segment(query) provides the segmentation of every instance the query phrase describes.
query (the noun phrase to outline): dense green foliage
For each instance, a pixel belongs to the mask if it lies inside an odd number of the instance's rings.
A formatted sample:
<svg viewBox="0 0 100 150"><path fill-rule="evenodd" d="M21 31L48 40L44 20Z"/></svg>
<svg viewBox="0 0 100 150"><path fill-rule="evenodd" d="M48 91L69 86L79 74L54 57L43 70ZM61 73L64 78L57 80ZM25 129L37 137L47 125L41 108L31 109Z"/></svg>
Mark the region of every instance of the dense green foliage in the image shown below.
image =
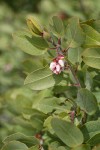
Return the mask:
<svg viewBox="0 0 100 150"><path fill-rule="evenodd" d="M100 86L100 35L99 5L99 1L84 1L78 0L77 4L74 0L69 1L64 0L60 1L54 0L48 0L34 1L36 7L32 7L33 1L20 1L20 3L5 0L7 4L6 6L4 2L1 3L0 16L1 23L0 26L1 35L0 48L0 69L1 67L0 76L0 94L1 92L0 101L0 148L3 150L47 150L99 150L100 137ZM58 61L57 58L63 56L64 68L58 73L53 73L49 67L52 61ZM28 12L33 12L37 13L30 17L28 14L27 21L27 26L25 26L25 19ZM24 4L23 11L21 8ZM96 8L95 13L92 11ZM7 10L9 13L4 14ZM12 32L14 41L12 39ZM54 13L55 15L50 18ZM86 19L92 19L87 21Z"/></svg>

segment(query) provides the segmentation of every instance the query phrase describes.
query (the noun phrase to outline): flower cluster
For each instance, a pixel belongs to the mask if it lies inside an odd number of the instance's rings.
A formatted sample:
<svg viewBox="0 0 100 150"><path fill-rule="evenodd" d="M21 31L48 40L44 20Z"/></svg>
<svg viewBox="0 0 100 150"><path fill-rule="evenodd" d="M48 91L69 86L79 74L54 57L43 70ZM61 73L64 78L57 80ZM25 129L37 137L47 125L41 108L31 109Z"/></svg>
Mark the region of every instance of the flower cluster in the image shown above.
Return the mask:
<svg viewBox="0 0 100 150"><path fill-rule="evenodd" d="M50 65L50 69L54 72L52 73L59 74L60 74L62 70L63 72L65 64L65 63L63 59L64 59L64 56L62 55L60 55L52 61Z"/></svg>

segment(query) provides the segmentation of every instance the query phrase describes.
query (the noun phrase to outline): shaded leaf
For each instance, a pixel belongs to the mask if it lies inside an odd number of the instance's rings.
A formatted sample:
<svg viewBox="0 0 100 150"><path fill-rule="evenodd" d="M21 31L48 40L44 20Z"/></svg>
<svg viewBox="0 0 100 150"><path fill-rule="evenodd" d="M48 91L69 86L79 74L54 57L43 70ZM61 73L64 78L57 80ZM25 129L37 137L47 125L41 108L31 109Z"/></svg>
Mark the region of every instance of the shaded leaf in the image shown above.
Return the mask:
<svg viewBox="0 0 100 150"><path fill-rule="evenodd" d="M68 57L69 61L73 64L77 63L81 63L82 61L81 54L82 56L83 49L80 47L76 48L70 48L68 52Z"/></svg>
<svg viewBox="0 0 100 150"><path fill-rule="evenodd" d="M39 142L35 137L31 136L27 136L21 133L17 133L13 134L7 137L3 142L4 143L9 142L15 140L19 141L26 144L26 145L31 146L38 144L39 144Z"/></svg>
<svg viewBox="0 0 100 150"><path fill-rule="evenodd" d="M84 140L85 142L97 134L100 133L100 120L95 120L97 121L90 121L86 123L82 126L81 130L84 136Z"/></svg>
<svg viewBox="0 0 100 150"><path fill-rule="evenodd" d="M97 101L95 97L92 93L93 92L88 91L90 90L84 89L80 89L78 92L77 97L77 101L76 101L78 105L79 107L80 105L80 108L90 115L92 115L96 112L97 108Z"/></svg>
<svg viewBox="0 0 100 150"><path fill-rule="evenodd" d="M60 99L55 97L47 98L42 98L38 99L38 96L37 96L33 103L32 108L36 108L38 110L47 114L48 113L53 111L54 110L61 110L66 111L66 107L61 107L59 104Z"/></svg>
<svg viewBox="0 0 100 150"><path fill-rule="evenodd" d="M13 34L13 37L15 42L18 47L26 53L30 54L31 55L40 55L44 54L45 51L41 50L40 50L33 45L27 38L31 39L32 37L29 33L21 31L19 32L17 32Z"/></svg>
<svg viewBox="0 0 100 150"><path fill-rule="evenodd" d="M33 146L28 149L29 150L39 150L39 146L35 145L37 146Z"/></svg>
<svg viewBox="0 0 100 150"><path fill-rule="evenodd" d="M66 147L59 145L61 144L57 141L52 142L49 146L49 149L47 150L70 150L70 148L66 146Z"/></svg>
<svg viewBox="0 0 100 150"><path fill-rule="evenodd" d="M84 144L83 144L79 146L74 148L75 149L70 149L73 150L91 150L90 145Z"/></svg>
<svg viewBox="0 0 100 150"><path fill-rule="evenodd" d="M47 42L45 41L43 37L36 37L34 36L30 37L26 36L26 39L33 45L37 48L41 50L44 50L48 48L49 46Z"/></svg>
<svg viewBox="0 0 100 150"><path fill-rule="evenodd" d="M32 125L32 126L40 131L42 130L43 126L43 124L45 117L44 115L40 113L41 114L37 113L35 113L30 117L30 121Z"/></svg>
<svg viewBox="0 0 100 150"><path fill-rule="evenodd" d="M3 146L1 150L28 150L28 148L25 144L18 141L11 141L9 142Z"/></svg>
<svg viewBox="0 0 100 150"><path fill-rule="evenodd" d="M75 48L80 46L84 43L85 37L85 35L82 30L79 24L79 19L74 17L70 19L69 22L69 23L66 30L68 30L66 32L66 36L68 41L67 42L68 47Z"/></svg>
<svg viewBox="0 0 100 150"><path fill-rule="evenodd" d="M92 146L94 146L100 144L100 133L97 134L92 137L92 138L87 141L87 143L91 145Z"/></svg>
<svg viewBox="0 0 100 150"><path fill-rule="evenodd" d="M31 72L44 67L46 65L43 64L43 60L39 58L33 57L33 59L28 59L24 61L22 65L23 65L24 72L27 73L31 73ZM38 57L39 57L39 56L38 55Z"/></svg>
<svg viewBox="0 0 100 150"><path fill-rule="evenodd" d="M87 89L91 91L93 83L93 80L90 73L87 71L86 70L85 81L86 89Z"/></svg>

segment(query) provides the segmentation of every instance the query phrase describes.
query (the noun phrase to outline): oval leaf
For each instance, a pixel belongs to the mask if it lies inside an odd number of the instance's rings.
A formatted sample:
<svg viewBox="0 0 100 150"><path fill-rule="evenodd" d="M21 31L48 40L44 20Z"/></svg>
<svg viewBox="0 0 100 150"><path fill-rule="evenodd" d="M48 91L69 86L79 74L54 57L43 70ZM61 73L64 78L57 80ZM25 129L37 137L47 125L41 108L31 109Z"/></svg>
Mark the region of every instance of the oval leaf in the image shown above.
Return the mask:
<svg viewBox="0 0 100 150"><path fill-rule="evenodd" d="M91 150L90 145L84 144L83 144L79 146L74 148L75 149L70 149L73 150Z"/></svg>
<svg viewBox="0 0 100 150"><path fill-rule="evenodd" d="M100 33L98 32L90 26L85 24L83 26L82 24L83 31L84 31L86 35L86 39L84 45L84 47L88 48L93 47L100 47Z"/></svg>
<svg viewBox="0 0 100 150"><path fill-rule="evenodd" d="M90 121L84 124L81 129L82 133L83 133L84 139L85 142L97 134L100 133L100 120L95 120L97 121Z"/></svg>
<svg viewBox="0 0 100 150"><path fill-rule="evenodd" d="M28 148L25 144L18 141L12 141L8 143L3 146L1 150L28 150Z"/></svg>
<svg viewBox="0 0 100 150"><path fill-rule="evenodd" d="M82 62L82 58L81 57L83 51L84 50L80 47L76 48L70 48L68 52L68 57L69 61L73 64L80 63Z"/></svg>
<svg viewBox="0 0 100 150"><path fill-rule="evenodd" d="M26 144L26 145L31 146L38 144L39 144L39 142L35 137L31 136L27 136L21 133L17 133L13 134L7 137L3 142L4 143L9 142L15 140L19 141Z"/></svg>
<svg viewBox="0 0 100 150"><path fill-rule="evenodd" d="M33 36L31 38L27 36L26 35L27 40L33 45L38 48L38 49L43 50L47 49L49 47L47 42L45 41L43 37L39 37Z"/></svg>
<svg viewBox="0 0 100 150"><path fill-rule="evenodd" d="M45 51L44 50L40 50L33 45L32 42L29 41L28 38L31 39L32 37L29 33L21 31L20 32L14 33L13 36L15 42L18 47L26 53L27 53L31 55L40 55L44 54Z"/></svg>
<svg viewBox="0 0 100 150"><path fill-rule="evenodd" d="M75 147L81 144L82 144L83 140L83 136L81 132L75 125L71 123L57 118L53 118L51 122L52 127L54 130L56 134L64 143L70 147Z"/></svg>
<svg viewBox="0 0 100 150"><path fill-rule="evenodd" d="M41 90L52 87L60 82L62 78L62 74L57 75L53 75L49 68L48 67L44 67L46 68L39 69L35 71L34 71L27 76L25 80L24 84L30 87L31 89L36 90Z"/></svg>
<svg viewBox="0 0 100 150"><path fill-rule="evenodd" d="M53 31L53 33L59 36L61 36L64 32L64 28L62 20L58 17L57 16L53 16L52 20L53 24L54 25L50 25L51 31Z"/></svg>
<svg viewBox="0 0 100 150"><path fill-rule="evenodd" d="M37 146L33 146L27 150L39 150L39 146L35 145Z"/></svg>
<svg viewBox="0 0 100 150"><path fill-rule="evenodd" d="M82 30L79 23L79 19L76 17L72 17L74 18L69 19L69 22L67 27L66 36L68 41L67 42L68 46L72 48L75 48L80 46L84 43L85 37L85 35Z"/></svg>
<svg viewBox="0 0 100 150"><path fill-rule="evenodd" d="M89 90L85 89L80 89L78 92L77 97L77 101L76 101L78 105L78 107L79 105L81 109L84 110L87 114L92 115L96 112L97 108L97 101L95 97Z"/></svg>
<svg viewBox="0 0 100 150"><path fill-rule="evenodd" d="M96 48L94 49L87 49L84 51L82 56L83 58L84 63L91 67L98 69L100 69L100 49Z"/></svg>
<svg viewBox="0 0 100 150"><path fill-rule="evenodd" d="M87 143L91 145L92 146L94 146L100 144L100 133L97 134L90 139L89 139Z"/></svg>

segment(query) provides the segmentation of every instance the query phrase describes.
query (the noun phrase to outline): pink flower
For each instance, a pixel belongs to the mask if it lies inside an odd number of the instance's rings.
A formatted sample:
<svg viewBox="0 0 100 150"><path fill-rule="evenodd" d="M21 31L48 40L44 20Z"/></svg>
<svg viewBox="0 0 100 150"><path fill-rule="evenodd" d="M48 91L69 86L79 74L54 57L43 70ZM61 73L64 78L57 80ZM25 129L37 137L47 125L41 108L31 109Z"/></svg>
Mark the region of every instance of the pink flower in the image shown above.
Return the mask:
<svg viewBox="0 0 100 150"><path fill-rule="evenodd" d="M52 73L59 74L60 74L62 70L63 71L64 70L64 66L65 64L64 60L61 60L65 57L61 56L59 56L52 61L54 62L51 62L50 67L50 69L54 72Z"/></svg>

